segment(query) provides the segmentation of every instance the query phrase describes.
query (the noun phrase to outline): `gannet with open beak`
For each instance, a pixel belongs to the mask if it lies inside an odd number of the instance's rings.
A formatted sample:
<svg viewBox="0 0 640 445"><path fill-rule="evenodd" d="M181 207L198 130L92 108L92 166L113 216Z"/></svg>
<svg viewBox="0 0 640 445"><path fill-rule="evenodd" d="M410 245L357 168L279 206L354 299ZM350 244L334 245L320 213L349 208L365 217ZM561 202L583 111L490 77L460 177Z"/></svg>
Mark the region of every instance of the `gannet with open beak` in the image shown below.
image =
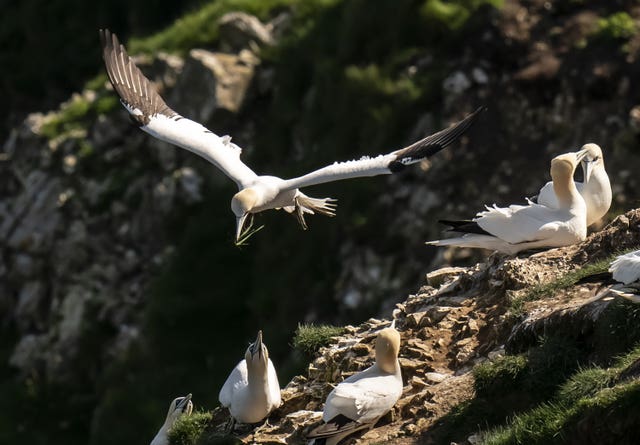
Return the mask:
<svg viewBox="0 0 640 445"><path fill-rule="evenodd" d="M316 445L325 440L327 445L337 444L343 439L359 430L373 428L379 419L391 410L401 396L403 385L398 357L400 345L400 336L393 323L391 327L381 330L377 335L375 347L375 363L365 370L349 377L335 387L327 397L323 412L323 424L313 430L307 435L307 439L315 439Z"/></svg>
<svg viewBox="0 0 640 445"><path fill-rule="evenodd" d="M640 249L626 254L620 255L611 263L607 273L600 273L585 277L577 283L582 283L597 280L603 280L609 284L606 288L595 296L591 301L595 301L611 295L624 298L634 303L640 303Z"/></svg>
<svg viewBox="0 0 640 445"><path fill-rule="evenodd" d="M429 157L456 141L475 122L483 108L479 109L453 126L420 140L405 148L374 157L364 157L359 160L339 162L293 179L283 179L273 176L259 176L240 160L241 148L231 142L230 136L220 137L198 123L181 116L166 105L151 83L137 67L115 35L108 30L100 30L104 60L109 78L122 103L130 114L133 121L144 131L159 139L191 151L212 163L237 184L239 192L235 194L231 202L231 208L236 217L236 243L250 230L243 228L248 216L265 210L282 208L290 213L294 213L302 227L306 229L305 215L318 213L335 217L336 201L330 198L317 199L306 196L299 188L351 178L373 176L398 172L408 165Z"/></svg>
<svg viewBox="0 0 640 445"><path fill-rule="evenodd" d="M511 254L530 249L559 247L574 244L586 239L586 204L576 187L573 176L576 167L586 153L568 153L555 157L552 161L550 170L555 194L558 198L559 204L557 208L553 208L531 202L527 206L513 205L506 208L500 208L495 205L480 213L471 221L442 221L452 226L452 231L465 233L462 237L427 242L428 245L482 248Z"/></svg>
<svg viewBox="0 0 640 445"><path fill-rule="evenodd" d="M266 418L275 408L279 407L281 400L280 387L275 369L270 359L266 345L262 342L262 331L258 331L256 340L248 348L245 354L245 358L233 369L219 393L219 400L221 405L229 409L233 421L250 424L259 422Z"/></svg>
<svg viewBox="0 0 640 445"><path fill-rule="evenodd" d="M169 432L179 418L184 415L189 416L193 409L193 404L191 400L193 394L188 394L187 396L174 399L171 403L165 421L152 441L150 445L169 445L169 441L168 436Z"/></svg>
<svg viewBox="0 0 640 445"><path fill-rule="evenodd" d="M586 153L581 162L583 173L583 182L576 182L576 186L585 201L587 209L587 226L589 226L602 218L608 211L611 205L612 199L612 191L610 181L606 171L601 148L592 142L584 145L578 153ZM549 207L558 208L558 200L554 192L553 186L552 182L548 182L540 191L535 202Z"/></svg>

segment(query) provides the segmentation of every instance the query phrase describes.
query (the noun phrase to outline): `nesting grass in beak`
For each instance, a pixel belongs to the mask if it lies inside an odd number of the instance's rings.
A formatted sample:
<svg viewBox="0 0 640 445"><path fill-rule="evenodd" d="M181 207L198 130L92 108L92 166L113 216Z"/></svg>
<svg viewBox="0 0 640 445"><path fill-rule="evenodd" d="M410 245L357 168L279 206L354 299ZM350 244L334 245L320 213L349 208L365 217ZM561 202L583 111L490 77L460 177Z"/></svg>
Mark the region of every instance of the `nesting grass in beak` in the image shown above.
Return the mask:
<svg viewBox="0 0 640 445"><path fill-rule="evenodd" d="M247 213L241 217L237 218L237 227L235 243L236 246L244 246L248 245L247 240L253 235L262 229L265 225L262 225L256 228L253 227L253 214L249 214ZM243 226L247 218L249 216L249 223L247 227L243 230Z"/></svg>

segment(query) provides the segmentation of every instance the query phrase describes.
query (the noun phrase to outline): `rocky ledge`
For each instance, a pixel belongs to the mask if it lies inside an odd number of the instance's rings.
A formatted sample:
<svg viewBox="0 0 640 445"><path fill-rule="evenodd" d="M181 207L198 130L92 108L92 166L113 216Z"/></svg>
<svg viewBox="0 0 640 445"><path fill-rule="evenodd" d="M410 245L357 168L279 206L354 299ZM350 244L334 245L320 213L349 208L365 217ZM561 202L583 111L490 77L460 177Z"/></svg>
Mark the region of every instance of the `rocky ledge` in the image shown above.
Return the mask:
<svg viewBox="0 0 640 445"><path fill-rule="evenodd" d="M405 387L401 398L391 413L385 416L374 429L347 442L360 444L387 443L402 444L441 443L452 414L478 397L477 367L534 348L541 338L555 335L578 336L581 342L594 343L605 341L599 325L610 321L611 306L620 303L612 299L590 301L600 288L598 284L576 285L561 279L571 273L607 258L613 253L640 245L640 208L618 217L602 231L593 234L584 242L578 245L515 257L494 254L485 262L469 268L446 268L427 274L427 284L396 307L392 316L402 337L400 360ZM305 374L297 376L282 390L283 404L263 425L236 437L244 443L305 443L305 434L320 421L323 401L334 386L345 378L371 365L373 358L373 345L377 331L389 325L390 320L371 319L357 327L347 326L345 334L334 338L329 346L321 348ZM212 443L224 435L227 413L218 407L198 443ZM474 430L461 430L446 437L448 442L475 444L481 442L484 428L478 428ZM589 358L578 362L598 363L606 360L607 352L590 351Z"/></svg>

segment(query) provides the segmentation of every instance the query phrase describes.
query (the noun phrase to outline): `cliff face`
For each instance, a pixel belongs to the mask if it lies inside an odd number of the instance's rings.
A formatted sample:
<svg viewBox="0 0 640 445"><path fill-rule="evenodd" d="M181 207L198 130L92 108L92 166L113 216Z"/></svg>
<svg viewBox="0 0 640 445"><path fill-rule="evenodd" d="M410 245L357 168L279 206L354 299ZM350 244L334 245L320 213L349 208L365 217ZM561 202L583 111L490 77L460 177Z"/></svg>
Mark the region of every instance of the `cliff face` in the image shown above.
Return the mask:
<svg viewBox="0 0 640 445"><path fill-rule="evenodd" d="M399 358L405 387L394 409L366 434L359 434L344 443L443 444L520 443L634 443L640 436L637 411L625 408L640 400L640 351L637 346L640 336L640 310L632 303L609 298L593 301L594 295L602 289L601 284L575 284L581 275L607 270L611 250L624 251L640 245L640 211L634 209L579 245L513 258L496 255L473 267L439 269L427 275L428 284L395 308L391 316L403 338ZM324 399L337 383L372 364L375 334L391 321L372 319L356 327L348 326L346 334L333 338L331 345L321 348L304 375L295 376L283 390L283 404L263 425L235 435L244 443L305 443L305 434L320 422ZM185 441L181 431L192 424L187 417L176 426L172 443L212 444L225 438L226 411L217 407L210 422L195 441ZM552 412L536 413L547 404Z"/></svg>
<svg viewBox="0 0 640 445"><path fill-rule="evenodd" d="M101 76L51 114L34 114L11 132L0 153L0 294L1 336L0 437L10 441L84 443L139 443L142 430L150 439L172 397L192 391L198 406L215 407L217 389L260 327L285 382L303 367L288 345L299 321L358 322L378 313L388 317L394 305L424 282L424 273L448 262L469 267L484 258L475 252L426 249L422 241L439 236L438 217L470 217L485 203L512 203L534 194L546 178L550 157L590 141L602 145L614 188L612 216L633 205L638 199L637 146L639 122L637 6L632 2L490 2L388 1L371 9L366 2L215 2L150 39L131 41L131 49L147 53L136 60L157 85L172 108L222 134L230 134L244 150L243 157L255 170L289 177L333 162L388 151L442 127L484 103L490 110L461 143L402 175L317 187L312 194L339 198L338 216L332 220L314 217L307 233L298 229L294 220L277 212L265 213L257 223L266 225L242 251L232 246L234 220L228 206L235 188L208 164L192 155L150 138L131 125ZM411 383L392 426L375 434L419 436L455 404L472 396L471 365L501 344L514 321L504 303L515 289L576 264L555 258L541 274L521 277L524 260L492 260L461 274L455 292L433 296L440 290L424 289L397 313L403 328L405 381ZM379 323L352 329L362 347L356 360L326 357L308 377L315 394L283 405L282 416L319 406L332 381L367 364L368 343ZM219 23L223 12L238 5L261 17L227 16ZM284 421L263 435L288 434ZM430 379L442 379L442 394ZM343 341L342 355L355 337ZM611 253L620 247L609 245L601 249ZM295 379L290 394L304 381ZM410 416L428 420L409 423Z"/></svg>

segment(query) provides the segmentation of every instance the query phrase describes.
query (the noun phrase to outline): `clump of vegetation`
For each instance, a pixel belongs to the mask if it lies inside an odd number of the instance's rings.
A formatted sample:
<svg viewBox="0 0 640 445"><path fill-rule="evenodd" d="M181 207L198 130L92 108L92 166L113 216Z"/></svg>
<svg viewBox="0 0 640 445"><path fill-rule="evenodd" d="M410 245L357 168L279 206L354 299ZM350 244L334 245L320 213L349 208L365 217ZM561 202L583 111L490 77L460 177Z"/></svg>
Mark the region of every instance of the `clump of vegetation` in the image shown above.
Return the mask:
<svg viewBox="0 0 640 445"><path fill-rule="evenodd" d="M192 445L196 444L198 439L202 434L212 417L211 412L199 411L193 413L189 416L182 416L174 425L169 432L169 441L171 445Z"/></svg>
<svg viewBox="0 0 640 445"><path fill-rule="evenodd" d="M511 388L519 382L528 365L528 360L526 356L522 355L508 355L499 357L494 360L477 365L473 370L476 391L480 394L492 393L497 391Z"/></svg>
<svg viewBox="0 0 640 445"><path fill-rule="evenodd" d="M626 12L617 12L607 17L598 19L595 36L600 38L616 40L625 40L634 36L638 31L638 27L633 18Z"/></svg>
<svg viewBox="0 0 640 445"><path fill-rule="evenodd" d="M308 355L312 355L322 347L328 345L333 337L341 335L345 330L345 328L328 325L300 324L296 330L293 342L294 348Z"/></svg>

